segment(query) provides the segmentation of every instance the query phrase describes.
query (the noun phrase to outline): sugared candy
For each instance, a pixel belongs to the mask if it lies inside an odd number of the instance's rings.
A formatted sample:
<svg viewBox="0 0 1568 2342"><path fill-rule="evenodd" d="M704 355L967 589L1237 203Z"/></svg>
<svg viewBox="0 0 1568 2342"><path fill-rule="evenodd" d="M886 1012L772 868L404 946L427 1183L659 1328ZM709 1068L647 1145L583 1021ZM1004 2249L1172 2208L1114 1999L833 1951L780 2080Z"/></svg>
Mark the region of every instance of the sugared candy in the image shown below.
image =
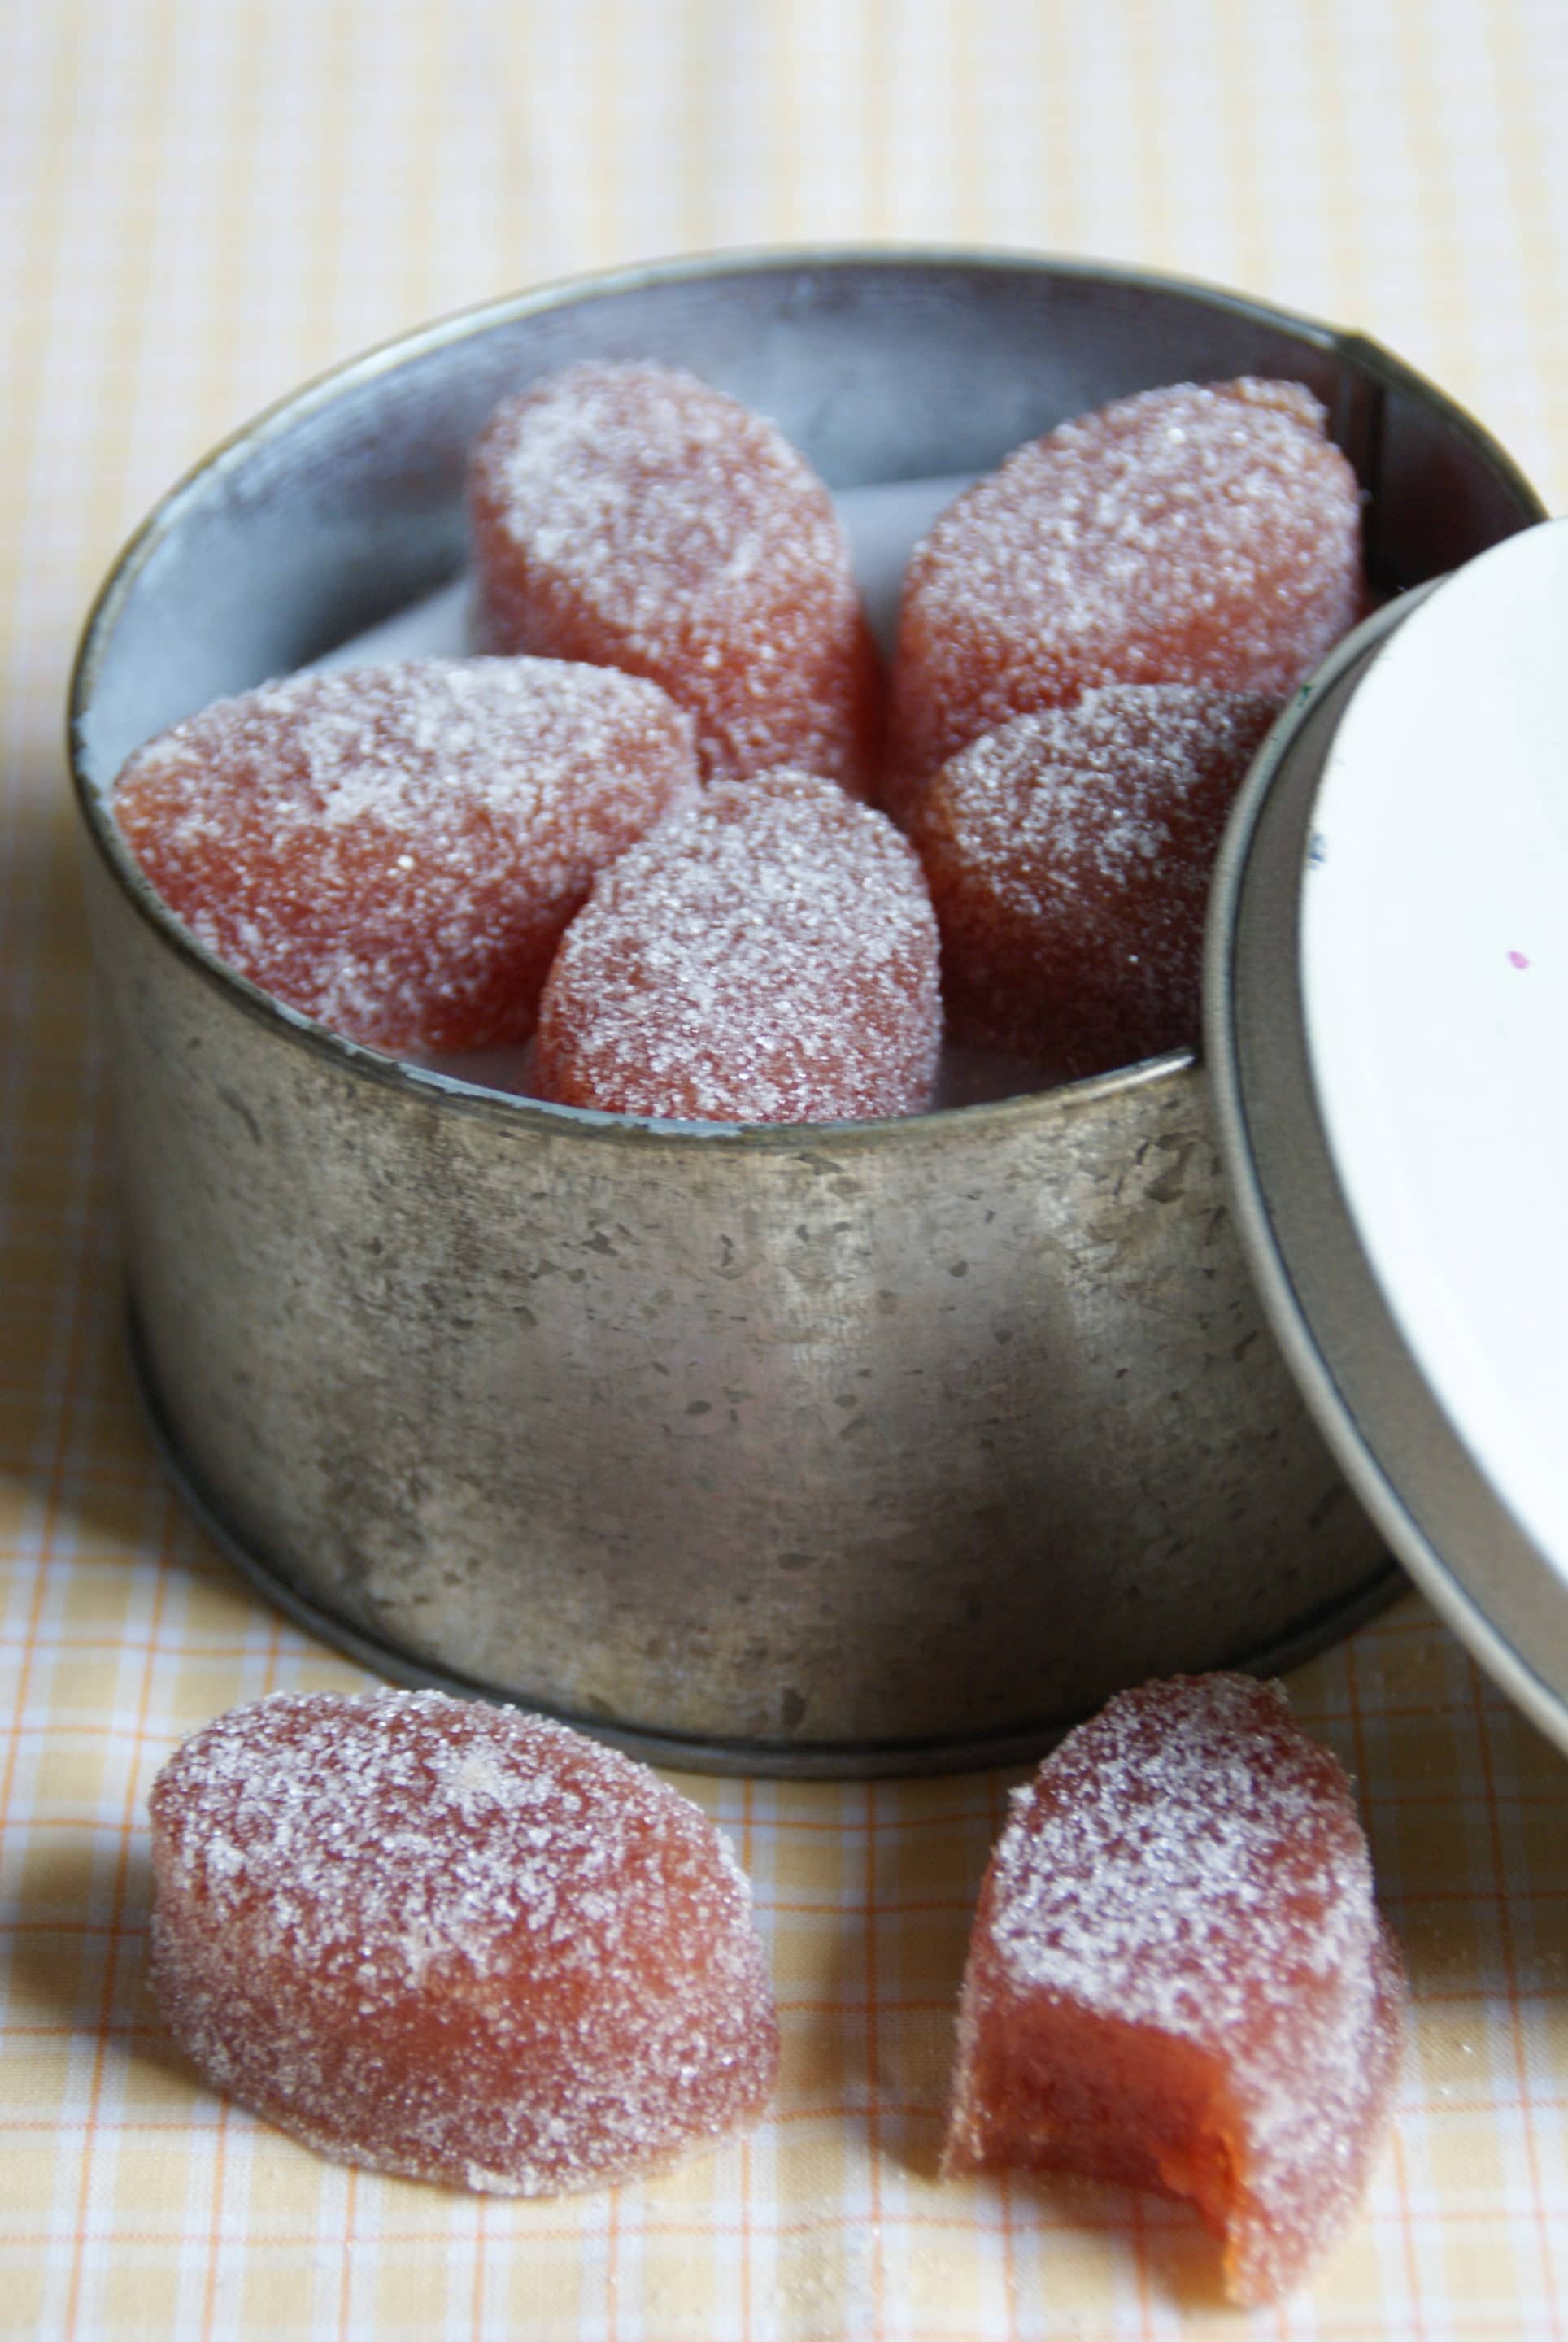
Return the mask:
<svg viewBox="0 0 1568 2342"><path fill-rule="evenodd" d="M745 1878L708 1817L642 1766L551 1722L433 1693L280 1695L221 1716L182 1746L153 1787L153 1982L172 2035L215 2086L324 2155L376 2169L494 2193L538 2195L597 2186L658 2167L754 2123L772 2089L777 2060L777 2023Z"/></svg>
<svg viewBox="0 0 1568 2342"><path fill-rule="evenodd" d="M944 2168L1044 2166L1191 2198L1206 2225L1224 2240L1227 2290L1242 2304L1275 2298L1298 2279L1353 2213L1388 2112L1400 2052L1405 1990L1398 1947L1375 1910L1369 1856L1345 1776L1332 1755L1299 1731L1281 1688L1224 1674L1171 1679L1121 1695L1064 1741L1015 1800L983 1886L962 1993L958 2064Z"/></svg>
<svg viewBox="0 0 1568 2342"><path fill-rule="evenodd" d="M887 819L812 775L783 769L739 782L710 784L696 805L675 813L603 875L564 940L545 989L537 1039L540 1092L559 1103L646 1116L729 1120L817 1121L908 1114L927 1104L936 1070L940 1020L936 926L916 855Z"/></svg>
<svg viewBox="0 0 1568 2342"><path fill-rule="evenodd" d="M1192 686L1110 686L1087 695L1072 708L1018 718L967 747L937 772L918 805L910 832L921 855L941 931L944 1002L955 1039L1018 1052L1061 1074L1084 1076L1195 1042L1200 1029L1203 925L1211 875L1231 802L1276 710L1272 700Z"/></svg>
<svg viewBox="0 0 1568 2342"><path fill-rule="evenodd" d="M824 485L771 424L692 376L655 364L587 362L548 378L498 408L473 457L471 495L478 582L477 628L482 647L601 662L655 680L694 716L705 776L737 776L788 762L834 778L859 796L869 791L879 747L880 667L859 599L845 537Z"/></svg>
<svg viewBox="0 0 1568 2342"><path fill-rule="evenodd" d="M1020 715L1070 705L1085 691L1107 683L1194 683L1282 699L1360 615L1360 495L1351 465L1325 436L1323 407L1299 384L1248 378L1147 391L1063 425L1020 450L959 499L917 547L905 579L895 659L885 804L906 818L931 772L970 742Z"/></svg>
<svg viewBox="0 0 1568 2342"><path fill-rule="evenodd" d="M221 958L276 997L350 1037L384 1048L474 1049L527 1038L555 946L598 870L697 785L690 720L651 684L599 668L544 660L427 660L291 678L208 706L136 752L116 781L114 810L133 853L168 906Z"/></svg>

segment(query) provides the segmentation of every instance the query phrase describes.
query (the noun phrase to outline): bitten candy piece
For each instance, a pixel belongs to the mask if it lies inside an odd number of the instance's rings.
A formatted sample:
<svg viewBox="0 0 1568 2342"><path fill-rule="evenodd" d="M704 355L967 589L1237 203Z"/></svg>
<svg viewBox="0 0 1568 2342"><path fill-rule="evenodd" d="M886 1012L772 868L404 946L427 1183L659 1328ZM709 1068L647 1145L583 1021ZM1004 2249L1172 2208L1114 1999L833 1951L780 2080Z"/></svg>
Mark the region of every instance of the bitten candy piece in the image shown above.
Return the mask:
<svg viewBox="0 0 1568 2342"><path fill-rule="evenodd" d="M1241 2304L1273 2299L1297 2280L1354 2211L1389 2107L1400 2051L1405 1989L1398 1947L1375 1910L1369 1856L1344 1774L1332 1756L1299 1731L1280 1687L1225 1674L1164 1680L1121 1696L1067 1738L1015 1800L982 1887L961 1997L959 2055L944 2169L1010 2165L1051 2167L1191 2199L1207 2226L1224 2239L1227 2289Z"/></svg>
<svg viewBox="0 0 1568 2342"><path fill-rule="evenodd" d="M478 575L477 637L484 648L596 661L654 679L695 716L704 776L739 776L787 762L834 778L859 796L869 793L879 752L881 673L855 586L847 542L824 485L772 425L690 375L656 365L586 362L546 379L498 408L480 438L472 465L471 497Z"/></svg>
<svg viewBox="0 0 1568 2342"><path fill-rule="evenodd" d="M671 816L601 878L564 941L545 988L537 1042L540 1094L557 1102L645 1116L729 1120L823 1121L912 1113L928 1104L937 1067L940 1021L937 928L916 856L889 821L821 778L783 768L749 780L710 785L697 804Z"/></svg>
<svg viewBox="0 0 1568 2342"><path fill-rule="evenodd" d="M213 705L136 751L116 781L114 810L132 852L168 906L220 957L279 999L350 1037L382 1048L473 1049L527 1039L558 940L598 870L698 783L690 722L655 686L604 670L550 660L424 660L287 679Z"/></svg>
<svg viewBox="0 0 1568 2342"><path fill-rule="evenodd" d="M153 1981L171 2033L214 2085L326 2156L383 2171L494 2193L540 2195L607 2184L749 2127L760 2114L776 2077L778 2027L746 1879L712 1824L646 1767L554 1723L433 1693L386 1692L367 1697L281 1695L224 1715L183 1745L153 1789Z"/></svg>
<svg viewBox="0 0 1568 2342"><path fill-rule="evenodd" d="M1074 708L1019 718L974 743L938 771L920 803L910 831L923 860L941 933L944 999L955 1039L1018 1052L1066 1075L1085 1076L1195 1042L1200 1030L1203 927L1211 876L1231 803L1276 710L1273 700L1191 686L1110 686L1085 696Z"/></svg>
<svg viewBox="0 0 1568 2342"><path fill-rule="evenodd" d="M1084 691L1107 683L1193 683L1282 699L1361 614L1360 494L1349 463L1326 437L1324 408L1299 384L1245 378L1148 391L1064 425L1015 453L950 506L916 550L906 575L893 674L886 804L904 817L930 774L960 749L1017 716L1072 704Z"/></svg>

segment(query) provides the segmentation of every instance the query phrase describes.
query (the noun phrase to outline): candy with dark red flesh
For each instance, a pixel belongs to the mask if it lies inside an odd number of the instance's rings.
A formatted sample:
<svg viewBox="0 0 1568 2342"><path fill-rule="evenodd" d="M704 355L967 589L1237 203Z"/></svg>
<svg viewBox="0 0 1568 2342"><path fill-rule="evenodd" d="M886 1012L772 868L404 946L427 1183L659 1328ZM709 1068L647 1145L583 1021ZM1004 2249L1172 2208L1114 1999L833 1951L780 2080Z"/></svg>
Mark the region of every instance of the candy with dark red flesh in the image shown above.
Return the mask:
<svg viewBox="0 0 1568 2342"><path fill-rule="evenodd" d="M292 678L212 706L149 743L130 758L116 786L115 811L133 853L168 906L226 962L286 1003L349 1037L387 1049L472 1050L527 1038L555 946L599 869L698 785L690 720L652 685L606 670L549 660L427 660Z"/></svg>
<svg viewBox="0 0 1568 2342"><path fill-rule="evenodd" d="M911 823L941 930L943 991L950 1027L956 1040L1017 1052L1062 1075L1085 1076L1197 1042L1200 1027L1203 926L1211 872L1231 803L1277 709L1270 699L1181 685L1105 687L1067 709L1017 719L954 756L931 780Z"/></svg>
<svg viewBox="0 0 1568 2342"><path fill-rule="evenodd" d="M214 2085L326 2156L376 2169L494 2193L540 2195L594 2187L659 2167L755 2123L771 2092L777 2064L777 2022L745 1879L708 1817L642 1766L554 1723L437 1694L386 1692L367 1698L282 1695L222 1716L183 1746L153 1787L153 1980L170 2032Z"/></svg>
<svg viewBox="0 0 1568 2342"><path fill-rule="evenodd" d="M1360 492L1349 464L1324 435L1324 409L1299 384L1248 379L1149 391L1066 424L1020 450L950 506L914 553L905 579L891 686L890 737L883 803L906 818L929 776L970 742L1020 715L1070 705L1085 691L1108 683L1191 683L1282 699L1361 614Z"/></svg>
<svg viewBox="0 0 1568 2342"><path fill-rule="evenodd" d="M694 716L705 776L739 776L788 762L834 778L858 796L869 793L880 751L881 669L855 587L847 541L823 484L773 425L692 376L655 365L583 362L506 403L487 424L473 459L471 494L478 580L477 637L483 647L601 662L655 680Z"/></svg>
<svg viewBox="0 0 1568 2342"><path fill-rule="evenodd" d="M1224 2244L1227 2290L1242 2304L1275 2298L1294 2283L1352 2217L1385 2121L1397 2073L1406 1995L1400 1953L1374 1906L1370 1860L1348 1784L1335 1758L1296 1727L1281 1687L1221 1675L1172 1679L1122 1695L1063 1742L1015 1801L983 1886L963 1988L946 2170L1006 2166L1054 2167L1189 2198Z"/></svg>
<svg viewBox="0 0 1568 2342"><path fill-rule="evenodd" d="M541 1002L537 1065L541 1095L561 1103L638 1115L703 1119L815 1122L915 1113L929 1102L939 1051L940 1017L936 926L916 855L888 820L820 778L787 769L709 786L696 805L672 816L604 875L563 942Z"/></svg>

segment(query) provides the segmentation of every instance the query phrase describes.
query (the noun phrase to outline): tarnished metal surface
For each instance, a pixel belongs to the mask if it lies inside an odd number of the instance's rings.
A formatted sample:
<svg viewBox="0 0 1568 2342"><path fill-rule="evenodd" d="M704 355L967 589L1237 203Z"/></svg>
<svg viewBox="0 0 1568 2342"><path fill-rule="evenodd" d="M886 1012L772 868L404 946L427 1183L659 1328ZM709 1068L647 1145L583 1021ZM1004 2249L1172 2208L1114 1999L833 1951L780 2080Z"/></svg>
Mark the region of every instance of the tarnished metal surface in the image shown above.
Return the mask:
<svg viewBox="0 0 1568 2342"><path fill-rule="evenodd" d="M147 731L327 645L434 582L460 556L460 453L492 397L541 367L603 348L677 357L769 411L841 482L986 461L1063 413L1181 373L1297 371L1326 395L1377 488L1413 436L1454 475L1451 561L1537 515L1527 488L1469 424L1369 346L1191 289L1027 262L810 257L695 265L505 305L359 365L261 424L171 499L112 579L84 650L75 722L116 1084L131 1298L152 1399L182 1468L232 1543L327 1618L413 1663L578 1716L787 1769L955 1763L1041 1738L1120 1683L1308 1640L1366 1601L1387 1565L1296 1399L1232 1241L1201 1073L1180 1059L1045 1096L891 1124L783 1133L633 1126L467 1092L346 1046L268 1005L184 938L130 868L96 792ZM1398 528L1373 523L1384 580L1403 583Z"/></svg>
<svg viewBox="0 0 1568 2342"><path fill-rule="evenodd" d="M1297 1407L1231 1244L1200 1078L1180 1070L909 1126L739 1141L600 1126L369 1081L323 1052L290 1049L193 968L172 974L158 938L106 887L113 1058L135 1107L121 1140L134 1299L151 1382L189 1460L236 1534L337 1615L380 1640L576 1714L732 1739L973 1738L1069 1713L1124 1678L1247 1652L1365 1578L1376 1554Z"/></svg>

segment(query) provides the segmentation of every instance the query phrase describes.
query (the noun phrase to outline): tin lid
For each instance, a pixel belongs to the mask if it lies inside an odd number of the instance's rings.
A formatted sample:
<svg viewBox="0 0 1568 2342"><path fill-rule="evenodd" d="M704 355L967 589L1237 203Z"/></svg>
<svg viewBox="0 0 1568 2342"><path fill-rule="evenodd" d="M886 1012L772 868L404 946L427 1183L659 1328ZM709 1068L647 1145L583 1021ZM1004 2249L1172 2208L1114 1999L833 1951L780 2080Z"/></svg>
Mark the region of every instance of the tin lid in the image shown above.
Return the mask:
<svg viewBox="0 0 1568 2342"><path fill-rule="evenodd" d="M1207 1053L1242 1240L1284 1354L1345 1473L1398 1556L1477 1657L1543 1728L1568 1747L1568 521L1524 530L1444 580L1382 609L1338 648L1271 736L1233 814L1217 875L1208 939Z"/></svg>

